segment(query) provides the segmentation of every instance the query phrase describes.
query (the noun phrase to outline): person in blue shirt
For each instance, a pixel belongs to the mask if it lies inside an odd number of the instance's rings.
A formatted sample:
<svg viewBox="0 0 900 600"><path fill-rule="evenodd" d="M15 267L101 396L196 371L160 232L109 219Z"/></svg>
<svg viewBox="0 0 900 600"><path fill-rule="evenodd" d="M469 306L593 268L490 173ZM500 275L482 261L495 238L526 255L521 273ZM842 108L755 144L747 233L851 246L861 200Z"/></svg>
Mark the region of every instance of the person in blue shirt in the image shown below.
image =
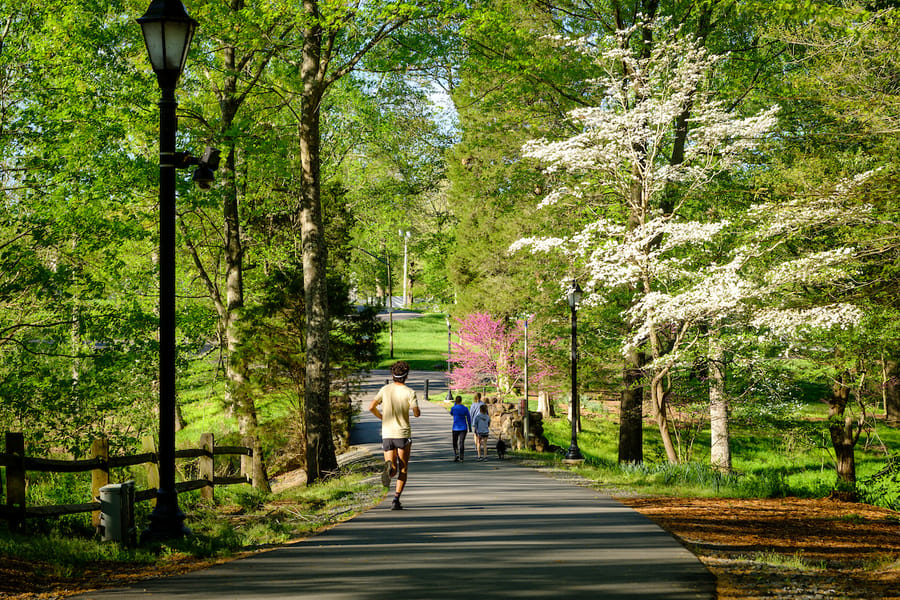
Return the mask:
<svg viewBox="0 0 900 600"><path fill-rule="evenodd" d="M464 451L465 447L464 442L467 432L471 430L471 420L468 408L462 404L462 400L461 396L456 396L454 404L450 411L453 420L452 431L452 439L455 457L454 462L464 462Z"/></svg>

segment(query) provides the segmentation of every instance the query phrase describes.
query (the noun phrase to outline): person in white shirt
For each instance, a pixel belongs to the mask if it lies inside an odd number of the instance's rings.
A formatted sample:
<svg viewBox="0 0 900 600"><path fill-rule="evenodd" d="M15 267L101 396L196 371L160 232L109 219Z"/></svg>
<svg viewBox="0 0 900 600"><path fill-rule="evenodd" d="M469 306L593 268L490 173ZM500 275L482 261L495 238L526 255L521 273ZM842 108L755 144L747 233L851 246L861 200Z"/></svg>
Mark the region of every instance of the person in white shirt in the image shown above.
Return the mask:
<svg viewBox="0 0 900 600"><path fill-rule="evenodd" d="M480 407L485 405L481 398L481 393L476 392L474 396L473 402L470 408L470 418L473 422L474 419L480 411Z"/></svg>
<svg viewBox="0 0 900 600"><path fill-rule="evenodd" d="M382 387L370 404L369 411L382 421L382 432L384 459L382 482L385 487L389 487L391 479L396 475L396 487L391 510L401 510L400 497L407 481L412 438L409 417L410 410L415 417L420 416L415 390L405 385L410 366L404 361L399 361L391 367L393 382Z"/></svg>
<svg viewBox="0 0 900 600"><path fill-rule="evenodd" d="M486 404L482 404L478 413L473 421L473 427L475 434L476 453L479 461L483 461L487 460L487 442L490 431L490 418Z"/></svg>

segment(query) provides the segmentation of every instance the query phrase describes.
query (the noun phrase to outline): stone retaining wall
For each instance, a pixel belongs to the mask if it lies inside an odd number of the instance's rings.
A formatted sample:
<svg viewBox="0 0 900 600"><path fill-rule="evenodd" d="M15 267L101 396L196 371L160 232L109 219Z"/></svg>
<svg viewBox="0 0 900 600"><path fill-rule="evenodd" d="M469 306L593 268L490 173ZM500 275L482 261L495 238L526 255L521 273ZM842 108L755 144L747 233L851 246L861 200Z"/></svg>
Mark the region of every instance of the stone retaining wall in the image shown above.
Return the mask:
<svg viewBox="0 0 900 600"><path fill-rule="evenodd" d="M519 411L519 405L512 403L505 403L495 398L486 398L485 400L491 420L490 429L492 437L504 440L511 448L520 449L525 448L522 418ZM550 444L543 434L542 415L538 412L529 412L529 438L528 449L543 452L549 451Z"/></svg>

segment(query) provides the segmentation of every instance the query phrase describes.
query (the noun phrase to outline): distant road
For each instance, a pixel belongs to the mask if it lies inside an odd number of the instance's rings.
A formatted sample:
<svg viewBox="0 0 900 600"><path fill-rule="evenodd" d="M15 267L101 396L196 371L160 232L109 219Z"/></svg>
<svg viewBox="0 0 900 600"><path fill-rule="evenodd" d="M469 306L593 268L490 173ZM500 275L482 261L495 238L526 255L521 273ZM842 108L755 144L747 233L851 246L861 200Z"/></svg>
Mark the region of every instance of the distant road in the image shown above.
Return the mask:
<svg viewBox="0 0 900 600"><path fill-rule="evenodd" d="M393 320L404 320L421 317L423 313L400 309L395 309L393 312ZM391 314L386 310L378 313L377 318L383 321L387 321L391 318Z"/></svg>

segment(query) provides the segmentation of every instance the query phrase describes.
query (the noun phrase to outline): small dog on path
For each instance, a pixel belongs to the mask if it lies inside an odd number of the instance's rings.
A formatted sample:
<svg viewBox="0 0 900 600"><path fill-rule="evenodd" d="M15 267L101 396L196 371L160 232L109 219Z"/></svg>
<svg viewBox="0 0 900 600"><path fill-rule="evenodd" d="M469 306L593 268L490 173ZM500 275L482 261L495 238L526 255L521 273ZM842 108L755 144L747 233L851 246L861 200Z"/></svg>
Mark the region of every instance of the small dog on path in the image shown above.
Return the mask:
<svg viewBox="0 0 900 600"><path fill-rule="evenodd" d="M498 439L496 443L496 450L497 456L499 460L504 460L506 452L507 446L505 442L501 439Z"/></svg>

